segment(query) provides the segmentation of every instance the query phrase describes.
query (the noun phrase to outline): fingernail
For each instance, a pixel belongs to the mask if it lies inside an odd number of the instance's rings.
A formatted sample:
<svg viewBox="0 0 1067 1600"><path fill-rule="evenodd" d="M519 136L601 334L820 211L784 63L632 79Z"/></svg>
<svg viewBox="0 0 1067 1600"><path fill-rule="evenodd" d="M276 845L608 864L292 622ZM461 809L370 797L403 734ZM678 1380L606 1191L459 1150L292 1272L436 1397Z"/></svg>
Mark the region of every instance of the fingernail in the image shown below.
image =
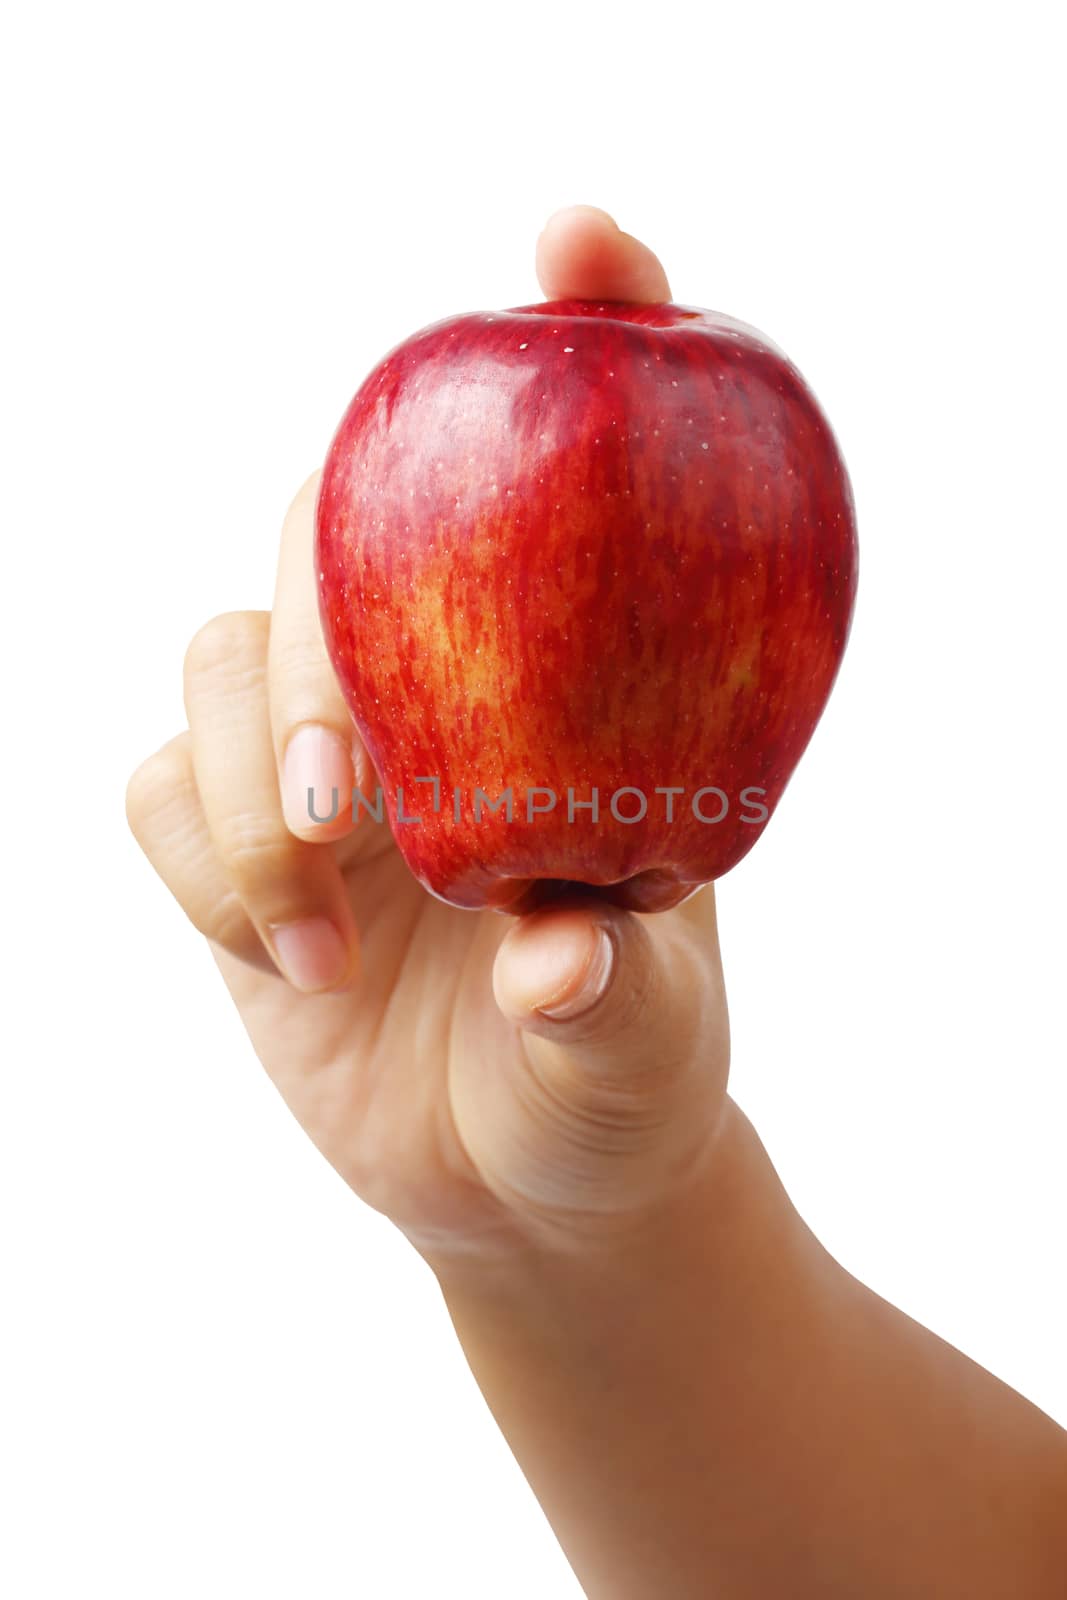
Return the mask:
<svg viewBox="0 0 1067 1600"><path fill-rule="evenodd" d="M306 993L322 991L337 986L345 975L348 965L348 952L343 938L333 923L324 917L313 917L292 923L271 927L270 933L276 958L286 978L298 989Z"/></svg>
<svg viewBox="0 0 1067 1600"><path fill-rule="evenodd" d="M605 992L610 981L615 959L613 943L607 931L600 927L597 931L595 946L579 989L560 1002L542 1004L536 1007L540 1014L552 1020L570 1020L583 1014L594 1006Z"/></svg>
<svg viewBox="0 0 1067 1600"><path fill-rule="evenodd" d="M302 834L318 825L335 819L351 805L354 779L351 752L339 735L322 725L306 724L296 730L289 740L283 760L281 788L284 820L291 831Z"/></svg>

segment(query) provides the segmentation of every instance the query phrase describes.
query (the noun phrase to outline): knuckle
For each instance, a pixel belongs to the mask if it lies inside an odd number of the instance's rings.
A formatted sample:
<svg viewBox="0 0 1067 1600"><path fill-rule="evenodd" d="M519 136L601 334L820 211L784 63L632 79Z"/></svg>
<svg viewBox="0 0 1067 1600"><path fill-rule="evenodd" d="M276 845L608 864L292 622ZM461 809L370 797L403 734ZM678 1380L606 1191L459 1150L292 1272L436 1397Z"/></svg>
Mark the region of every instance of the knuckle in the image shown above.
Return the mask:
<svg viewBox="0 0 1067 1600"><path fill-rule="evenodd" d="M235 953L241 953L251 945L258 943L238 895L231 891L221 899L202 909L192 919L198 931L210 940Z"/></svg>
<svg viewBox="0 0 1067 1600"><path fill-rule="evenodd" d="M125 812L128 825L136 837L143 833L145 821L152 813L158 788L154 770L156 758L152 757L140 765L128 780L125 795Z"/></svg>
<svg viewBox="0 0 1067 1600"><path fill-rule="evenodd" d="M194 635L186 650L183 670L186 681L226 671L243 670L261 649L269 622L269 613L247 611L220 613L201 626Z"/></svg>
<svg viewBox="0 0 1067 1600"><path fill-rule="evenodd" d="M324 700L331 681L325 649L319 636L313 640L294 637L272 643L270 658L272 681L283 685L286 697L314 703Z"/></svg>
<svg viewBox="0 0 1067 1600"><path fill-rule="evenodd" d="M139 840L149 831L152 820L172 802L175 793L187 778L187 755L184 735L179 735L145 760L128 779L125 795L125 808L128 825Z"/></svg>
<svg viewBox="0 0 1067 1600"><path fill-rule="evenodd" d="M293 841L284 834L273 820L263 816L235 815L224 824L219 842L220 854L227 878L240 895L251 894L288 876L293 866Z"/></svg>
<svg viewBox="0 0 1067 1600"><path fill-rule="evenodd" d="M289 505L285 519L286 526L296 519L306 515L313 510L322 476L322 468L318 467L303 483Z"/></svg>

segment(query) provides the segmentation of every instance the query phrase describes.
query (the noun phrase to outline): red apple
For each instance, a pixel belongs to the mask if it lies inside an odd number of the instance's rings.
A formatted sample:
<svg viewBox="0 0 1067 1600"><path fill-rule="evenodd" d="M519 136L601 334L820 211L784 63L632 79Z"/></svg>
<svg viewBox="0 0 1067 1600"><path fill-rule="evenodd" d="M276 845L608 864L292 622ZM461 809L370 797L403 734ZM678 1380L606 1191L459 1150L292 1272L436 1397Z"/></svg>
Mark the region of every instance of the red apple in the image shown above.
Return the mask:
<svg viewBox="0 0 1067 1600"><path fill-rule="evenodd" d="M587 885L632 910L663 910L732 868L757 840L811 736L834 682L849 631L858 568L853 502L845 466L826 418L794 365L758 330L718 313L682 306L563 301L443 319L400 344L371 372L355 396L328 450L317 508L316 556L324 637L345 698L382 782L384 809L408 866L430 892L460 907L522 910L571 884Z"/></svg>

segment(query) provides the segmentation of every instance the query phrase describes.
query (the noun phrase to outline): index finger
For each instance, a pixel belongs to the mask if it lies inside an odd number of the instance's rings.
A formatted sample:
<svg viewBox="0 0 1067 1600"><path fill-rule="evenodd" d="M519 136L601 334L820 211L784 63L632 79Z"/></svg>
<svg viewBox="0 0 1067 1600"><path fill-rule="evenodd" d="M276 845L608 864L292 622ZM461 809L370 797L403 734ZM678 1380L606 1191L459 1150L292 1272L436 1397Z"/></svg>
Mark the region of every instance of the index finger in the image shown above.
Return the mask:
<svg viewBox="0 0 1067 1600"><path fill-rule="evenodd" d="M270 715L286 827L300 839L324 843L341 839L352 831L352 795L367 770L366 755L343 698L327 654L320 624L314 558L314 516L321 470L307 480L291 504L283 526L269 641L268 664Z"/></svg>

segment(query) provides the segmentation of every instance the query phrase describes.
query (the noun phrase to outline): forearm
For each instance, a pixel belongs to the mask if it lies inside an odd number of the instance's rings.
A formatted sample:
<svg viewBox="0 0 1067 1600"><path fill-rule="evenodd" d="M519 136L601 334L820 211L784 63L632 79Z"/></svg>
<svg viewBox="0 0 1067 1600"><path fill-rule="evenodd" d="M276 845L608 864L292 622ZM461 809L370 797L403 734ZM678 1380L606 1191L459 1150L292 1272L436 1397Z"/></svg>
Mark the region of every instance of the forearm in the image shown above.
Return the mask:
<svg viewBox="0 0 1067 1600"><path fill-rule="evenodd" d="M731 1105L714 1161L675 1209L622 1249L605 1246L595 1261L544 1254L488 1275L437 1265L443 1293L473 1373L591 1600L688 1600L689 1596L879 1597L1060 1600L1067 1589L1067 1434L1012 1390L862 1286L828 1256L796 1214L748 1120Z"/></svg>

